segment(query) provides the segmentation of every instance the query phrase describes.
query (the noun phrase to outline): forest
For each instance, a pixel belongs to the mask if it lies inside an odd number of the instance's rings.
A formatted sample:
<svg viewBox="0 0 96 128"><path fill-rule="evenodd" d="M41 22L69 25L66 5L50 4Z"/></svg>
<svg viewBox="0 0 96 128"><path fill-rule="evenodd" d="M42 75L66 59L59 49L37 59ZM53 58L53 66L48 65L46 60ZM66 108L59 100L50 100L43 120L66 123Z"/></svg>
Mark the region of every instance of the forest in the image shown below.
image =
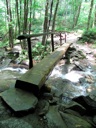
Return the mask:
<svg viewBox="0 0 96 128"><path fill-rule="evenodd" d="M0 0L0 64L0 128L40 128L96 128L96 0Z"/></svg>
<svg viewBox="0 0 96 128"><path fill-rule="evenodd" d="M96 27L96 1L94 0L49 0L5 0L1 0L0 3L1 3L0 10L0 27L1 25L0 34L0 40L2 40L0 43L0 47L6 46L6 45L12 48L17 41L16 39L18 35L25 34L33 34L52 31L57 31L55 32L62 31L67 32L71 31L82 30L88 30ZM47 38L43 36L42 39L42 44L45 44L46 39ZM21 43L23 48L25 48L26 43Z"/></svg>

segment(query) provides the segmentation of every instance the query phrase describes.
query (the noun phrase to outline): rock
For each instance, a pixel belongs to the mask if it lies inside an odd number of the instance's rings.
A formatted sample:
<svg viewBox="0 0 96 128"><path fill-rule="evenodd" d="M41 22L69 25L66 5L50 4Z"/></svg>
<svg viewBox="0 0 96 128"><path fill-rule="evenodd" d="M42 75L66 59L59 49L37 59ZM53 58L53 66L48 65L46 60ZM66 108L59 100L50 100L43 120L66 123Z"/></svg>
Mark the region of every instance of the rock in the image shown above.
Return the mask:
<svg viewBox="0 0 96 128"><path fill-rule="evenodd" d="M69 110L70 109L74 111L79 113L80 115L84 115L86 111L86 109L81 105L73 101L69 102L71 103L65 104L60 104L59 109L60 111L65 112L65 110Z"/></svg>
<svg viewBox="0 0 96 128"><path fill-rule="evenodd" d="M89 75L88 76L87 74L85 78L86 82L90 83L90 84L94 82L93 76Z"/></svg>
<svg viewBox="0 0 96 128"><path fill-rule="evenodd" d="M5 120L9 118L10 118L11 112L12 111L7 110L5 105L3 103L0 97L0 121Z"/></svg>
<svg viewBox="0 0 96 128"><path fill-rule="evenodd" d="M43 107L41 111L40 109L39 116L43 116L48 112L49 108L49 103L45 100L42 101L44 106Z"/></svg>
<svg viewBox="0 0 96 128"><path fill-rule="evenodd" d="M95 123L96 126L96 114L93 118L93 122Z"/></svg>
<svg viewBox="0 0 96 128"><path fill-rule="evenodd" d="M1 65L0 66L0 70L5 68L8 67L9 63L10 65L11 59L6 59L4 60L3 60Z"/></svg>
<svg viewBox="0 0 96 128"><path fill-rule="evenodd" d="M67 128L67 127L60 115L58 111L58 107L56 106L51 106L49 109L49 111L46 115L48 123L49 124L47 124L49 128Z"/></svg>
<svg viewBox="0 0 96 128"><path fill-rule="evenodd" d="M67 126L67 128L92 128L92 125L90 124L86 121L85 120L73 115L64 113L62 112L59 113L61 114L62 118L66 124Z"/></svg>
<svg viewBox="0 0 96 128"><path fill-rule="evenodd" d="M96 101L95 101L88 96L80 96L76 98L73 98L74 101L80 104L84 107L86 108L86 115L87 115L91 116L96 115Z"/></svg>
<svg viewBox="0 0 96 128"><path fill-rule="evenodd" d="M8 104L8 106L12 108L12 110L14 110L16 112L21 112L19 111L23 112L22 111L34 110L38 102L37 96L36 98L32 93L18 89L14 88L12 88L10 89L5 91L1 93L1 96L4 101Z"/></svg>
<svg viewBox="0 0 96 128"><path fill-rule="evenodd" d="M0 73L0 92L2 92L10 88L10 86L15 84L17 78L18 78L23 74L20 74L18 70L18 73L17 71L13 69L13 70L12 72L11 68L7 68L3 69ZM23 70L22 69L22 71L23 71Z"/></svg>
<svg viewBox="0 0 96 128"><path fill-rule="evenodd" d="M96 90L94 90L89 93L89 97L96 102ZM91 90L92 90L92 89L91 88Z"/></svg>
<svg viewBox="0 0 96 128"><path fill-rule="evenodd" d="M19 119L11 118L6 120L0 121L0 128L33 128L32 125L28 124L28 123L21 119Z"/></svg>

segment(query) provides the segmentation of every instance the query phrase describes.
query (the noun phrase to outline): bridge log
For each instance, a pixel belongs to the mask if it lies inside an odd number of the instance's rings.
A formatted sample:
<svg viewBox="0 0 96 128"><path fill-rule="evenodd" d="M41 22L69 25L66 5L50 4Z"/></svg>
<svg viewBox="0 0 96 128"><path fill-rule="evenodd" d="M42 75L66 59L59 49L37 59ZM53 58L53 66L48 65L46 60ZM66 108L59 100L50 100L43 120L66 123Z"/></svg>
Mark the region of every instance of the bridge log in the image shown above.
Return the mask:
<svg viewBox="0 0 96 128"><path fill-rule="evenodd" d="M35 66L29 70L24 74L16 81L15 88L18 88L24 90L33 92L37 97L41 88L44 84L49 74L52 70L56 64L60 59L66 52L68 48L69 48L72 43L67 43L63 45L55 51L46 57L39 63Z"/></svg>

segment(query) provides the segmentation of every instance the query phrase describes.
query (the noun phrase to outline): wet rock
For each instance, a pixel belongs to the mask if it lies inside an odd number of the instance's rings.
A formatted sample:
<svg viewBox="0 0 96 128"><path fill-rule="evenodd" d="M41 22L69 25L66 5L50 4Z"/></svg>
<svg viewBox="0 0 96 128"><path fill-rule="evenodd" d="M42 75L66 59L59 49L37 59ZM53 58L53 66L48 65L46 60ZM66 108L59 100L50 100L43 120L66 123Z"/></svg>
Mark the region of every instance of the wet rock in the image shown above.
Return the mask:
<svg viewBox="0 0 96 128"><path fill-rule="evenodd" d="M25 111L34 110L38 102L38 100L32 93L18 89L14 88L12 88L10 89L5 91L1 93L1 96L3 100L7 103L10 108L16 112L21 112Z"/></svg>
<svg viewBox="0 0 96 128"><path fill-rule="evenodd" d="M93 122L95 123L96 126L96 114L93 118Z"/></svg>
<svg viewBox="0 0 96 128"><path fill-rule="evenodd" d="M56 106L51 106L49 109L49 111L46 115L48 123L49 124L47 124L49 128L67 128L66 124L65 124L60 115L58 111L58 107Z"/></svg>
<svg viewBox="0 0 96 128"><path fill-rule="evenodd" d="M59 100L59 98L53 97L53 99L51 100L49 100L50 105L56 105Z"/></svg>
<svg viewBox="0 0 96 128"><path fill-rule="evenodd" d="M94 90L89 93L89 97L93 100L94 100L95 103L96 101L96 90Z"/></svg>
<svg viewBox="0 0 96 128"><path fill-rule="evenodd" d="M90 83L90 84L94 82L93 76L89 75L88 76L87 74L85 78L86 82Z"/></svg>
<svg viewBox="0 0 96 128"><path fill-rule="evenodd" d="M77 112L73 110L69 109L67 109L63 112L66 113L67 113L81 118L81 115Z"/></svg>
<svg viewBox="0 0 96 128"><path fill-rule="evenodd" d="M8 67L9 63L10 65L11 59L6 59L2 61L0 65L0 70L5 68Z"/></svg>
<svg viewBox="0 0 96 128"><path fill-rule="evenodd" d="M62 112L60 112L61 115L63 119L67 126L67 128L92 128L92 125L90 124L86 121L85 120L73 115L64 113Z"/></svg>
<svg viewBox="0 0 96 128"><path fill-rule="evenodd" d="M0 92L2 92L10 88L10 86L15 84L17 77L18 79L21 75L21 74L15 71L11 71L11 68L10 70L6 69L5 70L0 72Z"/></svg>
<svg viewBox="0 0 96 128"><path fill-rule="evenodd" d="M5 120L9 118L10 118L11 112L12 111L7 110L7 108L3 103L0 97L0 121Z"/></svg>
<svg viewBox="0 0 96 128"><path fill-rule="evenodd" d="M43 104L42 108L39 113L39 116L43 116L48 112L49 108L49 103L45 100L41 101L43 102Z"/></svg>
<svg viewBox="0 0 96 128"><path fill-rule="evenodd" d="M33 128L33 126L24 121L25 120L12 118L6 120L0 121L0 128Z"/></svg>
<svg viewBox="0 0 96 128"><path fill-rule="evenodd" d="M63 90L64 86L66 86L67 82L66 84L61 78L55 78L53 79L48 79L45 84L46 84L46 87L50 89L50 91L52 94L53 95L57 97L58 97L64 92L60 91Z"/></svg>
<svg viewBox="0 0 96 128"><path fill-rule="evenodd" d="M89 96L84 97L86 96L81 96L79 97L73 99L73 100L78 103L82 105L82 106L86 108L86 115L92 116L96 114L96 101L92 100Z"/></svg>
<svg viewBox="0 0 96 128"><path fill-rule="evenodd" d="M52 100L53 99L53 95L50 93L47 92L43 94L44 99L48 100Z"/></svg>
<svg viewBox="0 0 96 128"><path fill-rule="evenodd" d="M81 105L73 101L69 102L71 103L63 104L61 104L59 105L59 109L60 111L65 112L65 111L70 109L74 111L79 113L80 115L84 115L86 111L86 109Z"/></svg>

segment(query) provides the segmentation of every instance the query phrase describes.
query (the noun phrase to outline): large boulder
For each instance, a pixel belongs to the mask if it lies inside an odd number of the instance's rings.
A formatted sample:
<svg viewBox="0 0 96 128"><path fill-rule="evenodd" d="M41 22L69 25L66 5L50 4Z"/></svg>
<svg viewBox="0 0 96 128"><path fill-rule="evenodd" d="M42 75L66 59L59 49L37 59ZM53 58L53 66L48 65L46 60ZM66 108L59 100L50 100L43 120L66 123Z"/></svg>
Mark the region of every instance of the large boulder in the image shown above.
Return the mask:
<svg viewBox="0 0 96 128"><path fill-rule="evenodd" d="M67 127L68 128L92 128L92 125L90 124L86 121L85 120L73 115L64 113L62 112L60 112L61 115L64 122L66 123Z"/></svg>

